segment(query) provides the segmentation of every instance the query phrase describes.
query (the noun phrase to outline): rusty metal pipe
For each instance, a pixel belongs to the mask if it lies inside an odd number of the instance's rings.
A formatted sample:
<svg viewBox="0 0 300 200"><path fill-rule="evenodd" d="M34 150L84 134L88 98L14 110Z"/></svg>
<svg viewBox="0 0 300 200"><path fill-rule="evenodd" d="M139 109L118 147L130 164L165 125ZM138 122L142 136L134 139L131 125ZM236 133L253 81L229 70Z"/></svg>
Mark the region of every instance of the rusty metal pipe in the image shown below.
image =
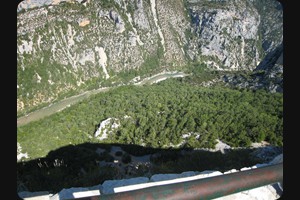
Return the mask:
<svg viewBox="0 0 300 200"><path fill-rule="evenodd" d="M259 168L243 171L196 180L152 187L136 190L104 195L82 198L80 200L152 200L183 200L181 199L187 200L212 199L247 190L278 182L282 182L283 178L283 163L272 165Z"/></svg>

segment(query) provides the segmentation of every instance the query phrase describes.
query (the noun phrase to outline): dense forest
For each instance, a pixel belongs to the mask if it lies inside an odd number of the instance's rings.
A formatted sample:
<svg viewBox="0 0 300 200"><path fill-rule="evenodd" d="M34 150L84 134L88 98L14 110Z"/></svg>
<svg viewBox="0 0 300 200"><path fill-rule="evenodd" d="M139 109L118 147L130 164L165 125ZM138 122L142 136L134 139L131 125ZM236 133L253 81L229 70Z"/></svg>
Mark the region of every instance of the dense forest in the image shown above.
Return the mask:
<svg viewBox="0 0 300 200"><path fill-rule="evenodd" d="M84 142L130 144L156 148L184 148L214 148L217 138L233 147L248 147L254 142L266 141L277 146L283 146L283 93L269 93L263 90L232 89L219 86L209 87L201 87L193 81L193 77L167 79L155 85L133 86L121 86L104 93L100 93L45 119L22 126L18 128L17 138L24 152L28 152L31 159L45 156L50 151L69 144L80 144ZM108 127L109 131L106 139L100 141L94 135L101 122L110 118L110 125L118 124L117 128Z"/></svg>
<svg viewBox="0 0 300 200"><path fill-rule="evenodd" d="M102 183L106 180L119 179L163 173L180 173L186 171L218 170L223 171L254 165L263 162L253 155L254 149L232 149L223 154L219 152L202 151L198 148L214 148L217 138L233 147L249 147L252 142L266 141L276 146L283 147L283 93L270 93L264 90L254 90L223 87L221 83L208 87L199 86L204 82L219 77L221 72L207 71L204 66L201 67L194 65L186 73L193 74L183 78L171 78L153 85L146 84L141 86L128 85L110 89L108 92L99 93L46 118L18 127L17 132L17 140L23 151L30 156L17 163L17 180L18 190L45 191L59 192L62 188L79 187L88 187ZM130 174L120 172L120 168L108 165L100 167L99 162L113 162L115 158L110 155L110 147L118 145L126 152L122 157L122 162L128 170L132 164L130 155L137 156L150 155L150 164L141 164L131 170ZM95 134L103 122L108 122L96 138ZM98 148L106 149L104 153L96 153Z"/></svg>

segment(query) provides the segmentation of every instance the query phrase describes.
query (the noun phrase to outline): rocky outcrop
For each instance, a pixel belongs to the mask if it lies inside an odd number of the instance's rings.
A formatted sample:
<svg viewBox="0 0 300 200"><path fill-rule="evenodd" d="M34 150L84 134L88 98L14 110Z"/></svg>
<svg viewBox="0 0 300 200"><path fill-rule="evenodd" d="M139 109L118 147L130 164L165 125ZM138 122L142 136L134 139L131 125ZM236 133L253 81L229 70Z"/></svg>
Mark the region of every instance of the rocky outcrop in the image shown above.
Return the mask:
<svg viewBox="0 0 300 200"><path fill-rule="evenodd" d="M17 19L17 59L18 63L17 86L17 111L24 114L32 109L45 105L69 95L91 88L102 87L112 83L120 84L123 80L119 75L126 76L131 73L139 75L177 68L184 68L191 60L206 64L209 68L232 71L237 70L254 70L267 54L274 52L277 46L282 43L282 10L280 5L276 0L226 1L190 0L185 2L178 0L151 1L135 0L84 1L80 0L25 0L19 4ZM274 70L281 70L277 65ZM275 92L281 88L273 88Z"/></svg>
<svg viewBox="0 0 300 200"><path fill-rule="evenodd" d="M116 32L119 33L123 33L121 32L125 31L125 25L120 15L116 12L112 10L112 11L109 12L109 15L112 20L113 20L116 26Z"/></svg>
<svg viewBox="0 0 300 200"><path fill-rule="evenodd" d="M94 135L94 137L102 136L98 138L101 140L102 140L108 137L108 134L112 134L112 131L120 126L120 123L118 119L114 118L109 118L105 120L100 123L99 127L96 131Z"/></svg>

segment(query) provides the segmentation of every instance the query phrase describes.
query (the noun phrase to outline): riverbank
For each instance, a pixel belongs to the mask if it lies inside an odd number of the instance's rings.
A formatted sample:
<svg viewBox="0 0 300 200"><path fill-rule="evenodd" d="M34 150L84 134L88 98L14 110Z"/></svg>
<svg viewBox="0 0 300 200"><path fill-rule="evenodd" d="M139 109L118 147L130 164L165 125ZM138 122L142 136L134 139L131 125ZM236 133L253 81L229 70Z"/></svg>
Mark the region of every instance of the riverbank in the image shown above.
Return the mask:
<svg viewBox="0 0 300 200"><path fill-rule="evenodd" d="M110 89L115 88L120 86L122 85L118 85L118 86L109 87L105 87L88 91L85 92L81 94L70 97L55 103L51 104L48 106L30 113L17 119L17 126L20 126L25 125L33 121L36 121L43 118L51 115L73 105L86 98L93 94L97 94L97 93L109 91ZM157 83L171 77L175 78L187 76L187 74L180 72L174 71L176 72L162 72L146 78L138 82L134 83L134 85L138 85L140 86L146 84L150 84ZM129 85L131 84L126 84Z"/></svg>

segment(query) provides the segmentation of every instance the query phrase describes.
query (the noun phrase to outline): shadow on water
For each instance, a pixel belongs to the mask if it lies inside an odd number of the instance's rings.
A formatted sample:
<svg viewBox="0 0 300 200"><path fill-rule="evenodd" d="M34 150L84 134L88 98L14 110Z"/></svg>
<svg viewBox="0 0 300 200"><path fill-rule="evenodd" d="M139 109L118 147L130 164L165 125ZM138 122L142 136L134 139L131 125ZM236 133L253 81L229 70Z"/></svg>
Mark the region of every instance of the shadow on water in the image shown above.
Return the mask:
<svg viewBox="0 0 300 200"><path fill-rule="evenodd" d="M17 191L48 191L51 193L56 193L60 191L64 188L79 187L89 187L101 184L106 180L113 180L122 179L145 176L150 178L152 174L167 173L181 173L185 171L192 171L217 170L223 172L232 169L239 169L243 167L249 167L259 163L263 163L263 161L253 155L254 149L241 149L227 150L223 155L220 151L216 152L212 152L201 150L195 150L187 148L173 149L159 149L135 145L113 144L84 143L79 145L71 145L65 146L51 152L45 157L17 163ZM278 148L276 155L282 153L282 149ZM143 158L147 159L141 159L138 163L136 158Z"/></svg>

